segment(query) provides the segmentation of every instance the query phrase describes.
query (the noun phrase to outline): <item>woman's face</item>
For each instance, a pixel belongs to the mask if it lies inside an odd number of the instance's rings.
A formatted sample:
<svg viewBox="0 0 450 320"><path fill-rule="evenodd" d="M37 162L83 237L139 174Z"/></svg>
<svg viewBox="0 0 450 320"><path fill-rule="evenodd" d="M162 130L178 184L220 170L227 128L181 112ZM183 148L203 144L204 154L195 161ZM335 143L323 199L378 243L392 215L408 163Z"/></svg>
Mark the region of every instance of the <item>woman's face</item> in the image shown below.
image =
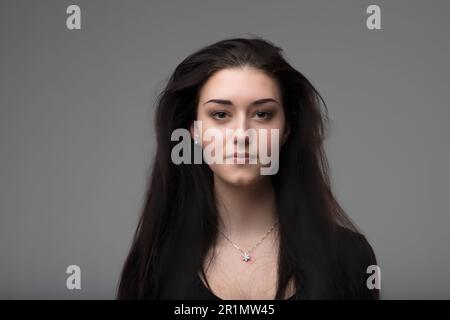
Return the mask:
<svg viewBox="0 0 450 320"><path fill-rule="evenodd" d="M271 156L271 151L276 143L279 150L287 135L285 116L282 104L280 90L277 82L261 70L249 67L223 69L213 74L200 90L199 101L197 108L197 120L201 127L197 126L199 136L195 136L199 141L202 148L212 150L213 156L220 148L223 154L218 153L223 160L221 163L208 163L216 178L221 179L230 184L243 186L254 184L264 177L261 173L261 166L268 167L267 161L261 161L261 153ZM214 129L223 136L222 144L219 140L208 138L205 134L208 129ZM237 159L235 153L239 156L247 153L252 160L244 158ZM191 125L191 133L194 138L194 125ZM273 137L270 133L278 131L278 136ZM244 135L252 130L256 135Z"/></svg>

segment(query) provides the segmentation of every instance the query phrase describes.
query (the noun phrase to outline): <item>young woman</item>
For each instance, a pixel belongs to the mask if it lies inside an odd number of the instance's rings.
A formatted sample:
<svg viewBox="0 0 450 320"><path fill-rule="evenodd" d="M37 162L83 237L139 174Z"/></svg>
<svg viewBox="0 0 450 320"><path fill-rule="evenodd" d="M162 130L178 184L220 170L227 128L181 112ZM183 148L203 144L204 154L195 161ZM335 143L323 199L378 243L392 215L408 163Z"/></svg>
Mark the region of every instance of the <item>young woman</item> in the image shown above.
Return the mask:
<svg viewBox="0 0 450 320"><path fill-rule="evenodd" d="M346 215L332 194L328 174L328 165L323 148L327 120L327 108L321 96L309 81L286 61L280 48L261 38L238 38L220 41L191 54L175 70L159 99L155 120L157 148L146 200L130 251L123 269L118 290L118 299L379 299L379 290L367 287L367 267L378 264L371 246ZM186 129L194 142L186 154L193 159L196 149L204 151L208 147L232 162L174 163L173 150L178 143L171 134L180 127ZM276 168L271 174L263 174L262 151L268 151ZM223 134L224 139L205 139L208 129ZM255 136L241 134L250 129L263 134ZM234 130L234 135L227 135L226 130ZM268 132L278 132L269 137Z"/></svg>

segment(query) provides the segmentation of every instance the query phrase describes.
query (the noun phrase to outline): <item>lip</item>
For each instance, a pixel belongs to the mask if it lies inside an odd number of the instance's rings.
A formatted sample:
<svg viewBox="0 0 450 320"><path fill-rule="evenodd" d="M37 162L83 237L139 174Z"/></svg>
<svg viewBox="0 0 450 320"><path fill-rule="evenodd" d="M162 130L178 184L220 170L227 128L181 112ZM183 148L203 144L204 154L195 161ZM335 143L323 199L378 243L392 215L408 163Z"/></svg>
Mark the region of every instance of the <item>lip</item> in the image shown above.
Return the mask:
<svg viewBox="0 0 450 320"><path fill-rule="evenodd" d="M236 152L233 154L233 158L247 158L245 159L249 158L249 153L239 154Z"/></svg>
<svg viewBox="0 0 450 320"><path fill-rule="evenodd" d="M226 158L240 159L244 159L247 160L252 159L256 159L257 157L248 153L240 154L236 152L232 155L230 155Z"/></svg>

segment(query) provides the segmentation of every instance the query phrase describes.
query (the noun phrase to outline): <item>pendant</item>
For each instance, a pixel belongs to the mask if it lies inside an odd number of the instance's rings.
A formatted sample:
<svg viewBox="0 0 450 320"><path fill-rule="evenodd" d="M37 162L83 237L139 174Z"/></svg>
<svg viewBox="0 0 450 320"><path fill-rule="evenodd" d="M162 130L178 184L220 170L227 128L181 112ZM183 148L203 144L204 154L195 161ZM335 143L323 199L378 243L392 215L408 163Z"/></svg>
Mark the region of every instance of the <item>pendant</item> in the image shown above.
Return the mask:
<svg viewBox="0 0 450 320"><path fill-rule="evenodd" d="M250 257L249 253L245 252L242 254L242 257L243 261L248 262L250 259Z"/></svg>

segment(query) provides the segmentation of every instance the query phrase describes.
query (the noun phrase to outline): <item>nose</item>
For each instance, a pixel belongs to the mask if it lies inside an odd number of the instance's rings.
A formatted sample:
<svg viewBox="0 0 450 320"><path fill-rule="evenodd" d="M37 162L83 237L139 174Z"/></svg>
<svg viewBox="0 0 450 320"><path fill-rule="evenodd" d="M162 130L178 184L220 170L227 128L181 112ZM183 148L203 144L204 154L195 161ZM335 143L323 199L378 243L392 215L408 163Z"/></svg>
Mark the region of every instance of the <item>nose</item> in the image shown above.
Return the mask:
<svg viewBox="0 0 450 320"><path fill-rule="evenodd" d="M247 119L245 115L242 115L237 119L237 123L234 128L235 132L234 134L234 138L233 142L235 145L244 146L244 147L248 145L250 141L249 140L249 135L245 132L249 129L248 126Z"/></svg>

